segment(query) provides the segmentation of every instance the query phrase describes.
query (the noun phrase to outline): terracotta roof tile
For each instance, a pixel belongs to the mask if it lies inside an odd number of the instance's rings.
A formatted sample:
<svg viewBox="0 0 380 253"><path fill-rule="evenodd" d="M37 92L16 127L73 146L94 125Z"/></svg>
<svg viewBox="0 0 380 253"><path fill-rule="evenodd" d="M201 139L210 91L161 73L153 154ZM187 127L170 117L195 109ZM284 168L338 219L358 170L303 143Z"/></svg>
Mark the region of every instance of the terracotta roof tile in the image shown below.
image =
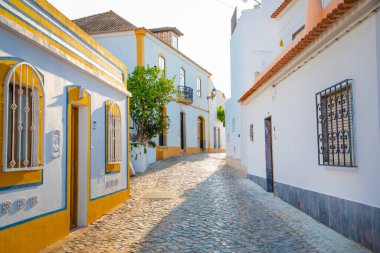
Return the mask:
<svg viewBox="0 0 380 253"><path fill-rule="evenodd" d="M259 88L264 84L271 78L287 64L319 37L334 23L356 4L360 0L341 0L341 3L337 4L336 8L333 8L314 28L304 34L303 37L294 42L285 53L284 53L277 58L272 65L271 64L263 74L259 76L255 83L237 102L243 102L248 98Z"/></svg>
<svg viewBox="0 0 380 253"><path fill-rule="evenodd" d="M275 10L271 16L271 18L277 18L286 8L292 1L293 0L284 0L282 4Z"/></svg>
<svg viewBox="0 0 380 253"><path fill-rule="evenodd" d="M137 28L137 27L120 16L111 10L111 11L103 13L93 15L73 20L73 22L77 24L80 27L87 33L91 35L105 33L131 31Z"/></svg>

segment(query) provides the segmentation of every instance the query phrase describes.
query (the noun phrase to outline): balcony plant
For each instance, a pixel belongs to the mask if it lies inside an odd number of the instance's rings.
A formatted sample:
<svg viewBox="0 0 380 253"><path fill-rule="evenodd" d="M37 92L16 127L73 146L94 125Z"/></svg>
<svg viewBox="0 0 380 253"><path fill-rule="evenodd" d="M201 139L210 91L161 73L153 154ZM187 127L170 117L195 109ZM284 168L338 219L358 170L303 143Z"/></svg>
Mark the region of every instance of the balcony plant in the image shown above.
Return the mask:
<svg viewBox="0 0 380 253"><path fill-rule="evenodd" d="M223 123L223 127L225 127L225 111L223 107L221 106L220 105L217 109L217 119L221 122Z"/></svg>

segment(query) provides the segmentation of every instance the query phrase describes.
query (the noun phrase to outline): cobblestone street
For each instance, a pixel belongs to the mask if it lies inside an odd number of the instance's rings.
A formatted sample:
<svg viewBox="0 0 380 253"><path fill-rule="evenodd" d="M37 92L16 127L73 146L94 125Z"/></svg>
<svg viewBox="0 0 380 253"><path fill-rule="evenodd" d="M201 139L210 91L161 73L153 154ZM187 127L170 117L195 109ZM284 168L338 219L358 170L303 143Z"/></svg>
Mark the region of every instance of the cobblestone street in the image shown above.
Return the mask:
<svg viewBox="0 0 380 253"><path fill-rule="evenodd" d="M131 190L132 198L84 229L75 232L63 240L48 248L46 252L367 252L366 249L338 234L265 191L225 164L225 154L198 154L169 159L157 162L144 173L131 179Z"/></svg>

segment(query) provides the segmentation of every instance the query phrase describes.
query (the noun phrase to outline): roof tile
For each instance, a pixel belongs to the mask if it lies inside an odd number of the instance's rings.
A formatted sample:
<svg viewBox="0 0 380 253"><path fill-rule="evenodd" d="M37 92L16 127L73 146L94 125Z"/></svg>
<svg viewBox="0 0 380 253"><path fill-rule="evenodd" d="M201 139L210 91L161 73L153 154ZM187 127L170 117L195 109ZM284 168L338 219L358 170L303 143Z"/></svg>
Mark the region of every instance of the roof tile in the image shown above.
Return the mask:
<svg viewBox="0 0 380 253"><path fill-rule="evenodd" d="M111 10L107 12L93 15L73 20L73 22L77 24L80 27L87 33L91 35L105 33L122 32L127 31L131 31L137 28L137 27L120 16Z"/></svg>

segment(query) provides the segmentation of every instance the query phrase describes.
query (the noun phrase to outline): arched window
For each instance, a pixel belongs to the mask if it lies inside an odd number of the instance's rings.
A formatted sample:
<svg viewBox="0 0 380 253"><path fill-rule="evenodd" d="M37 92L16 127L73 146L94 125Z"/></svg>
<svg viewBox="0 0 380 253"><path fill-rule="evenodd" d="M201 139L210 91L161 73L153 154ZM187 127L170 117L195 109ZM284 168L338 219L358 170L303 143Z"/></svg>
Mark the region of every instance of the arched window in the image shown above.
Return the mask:
<svg viewBox="0 0 380 253"><path fill-rule="evenodd" d="M108 107L107 116L107 164L117 164L121 162L121 125L121 114L119 106L114 102L110 102Z"/></svg>
<svg viewBox="0 0 380 253"><path fill-rule="evenodd" d="M181 67L180 70L179 79L180 77L180 86L185 86L185 72L184 68Z"/></svg>
<svg viewBox="0 0 380 253"><path fill-rule="evenodd" d="M26 62L19 62L12 66L7 75L5 82L4 111L4 121L3 152L3 171L14 171L33 170L42 169L43 163L43 135L44 131L43 127L44 93L42 77L32 65Z"/></svg>
<svg viewBox="0 0 380 253"><path fill-rule="evenodd" d="M158 60L158 64L159 68L163 73L164 78L166 75L166 60L163 56L159 56Z"/></svg>

